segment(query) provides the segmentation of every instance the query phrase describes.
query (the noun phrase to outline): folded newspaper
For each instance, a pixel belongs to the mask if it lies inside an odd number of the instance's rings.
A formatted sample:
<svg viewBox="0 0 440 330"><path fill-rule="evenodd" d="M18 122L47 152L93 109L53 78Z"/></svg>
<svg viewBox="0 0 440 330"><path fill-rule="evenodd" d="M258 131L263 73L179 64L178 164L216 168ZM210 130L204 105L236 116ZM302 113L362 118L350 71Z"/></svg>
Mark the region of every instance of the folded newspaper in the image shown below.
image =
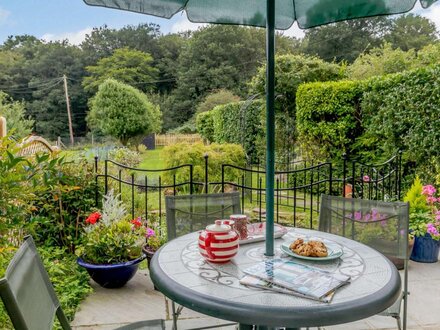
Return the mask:
<svg viewBox="0 0 440 330"><path fill-rule="evenodd" d="M244 270L247 275L240 280L241 284L293 295L325 302L330 302L336 289L350 282L350 277L345 275L331 273L320 269L290 261L279 259L271 259L257 264Z"/></svg>

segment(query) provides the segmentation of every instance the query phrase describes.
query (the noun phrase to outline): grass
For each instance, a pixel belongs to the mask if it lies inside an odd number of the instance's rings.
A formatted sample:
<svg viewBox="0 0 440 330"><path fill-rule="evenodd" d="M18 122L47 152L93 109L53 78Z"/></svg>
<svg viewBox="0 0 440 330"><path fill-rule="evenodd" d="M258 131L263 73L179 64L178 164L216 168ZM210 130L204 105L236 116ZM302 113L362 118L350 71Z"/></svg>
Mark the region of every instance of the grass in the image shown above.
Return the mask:
<svg viewBox="0 0 440 330"><path fill-rule="evenodd" d="M165 168L165 161L161 156L161 154L162 148L158 148L154 150L149 150L145 151L142 155L142 160L139 165L139 168L146 169L153 169L151 170L161 169Z"/></svg>

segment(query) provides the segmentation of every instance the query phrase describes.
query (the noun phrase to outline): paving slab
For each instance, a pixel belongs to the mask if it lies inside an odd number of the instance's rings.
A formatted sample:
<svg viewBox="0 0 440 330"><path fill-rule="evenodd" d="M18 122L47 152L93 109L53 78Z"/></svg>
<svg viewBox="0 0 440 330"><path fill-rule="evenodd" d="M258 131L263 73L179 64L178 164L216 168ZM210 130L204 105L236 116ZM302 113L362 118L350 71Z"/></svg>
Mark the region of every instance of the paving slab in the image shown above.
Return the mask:
<svg viewBox="0 0 440 330"><path fill-rule="evenodd" d="M123 325L142 320L159 319L166 319L166 328L170 330L172 326L171 315L171 302L159 292L154 290L147 270L140 270L130 282L122 288L116 289L105 289L90 281L95 290L81 305L72 324L74 330L111 330ZM424 264L410 261L409 268L409 287L410 295L408 301L408 330L440 330L440 263ZM374 316L369 318L355 322L346 324L321 328L327 330L397 330L396 322L392 317ZM225 323L225 321L213 318L184 308L179 321L179 330L191 329L196 327L218 325ZM226 326L219 329L228 330L235 329L235 326Z"/></svg>

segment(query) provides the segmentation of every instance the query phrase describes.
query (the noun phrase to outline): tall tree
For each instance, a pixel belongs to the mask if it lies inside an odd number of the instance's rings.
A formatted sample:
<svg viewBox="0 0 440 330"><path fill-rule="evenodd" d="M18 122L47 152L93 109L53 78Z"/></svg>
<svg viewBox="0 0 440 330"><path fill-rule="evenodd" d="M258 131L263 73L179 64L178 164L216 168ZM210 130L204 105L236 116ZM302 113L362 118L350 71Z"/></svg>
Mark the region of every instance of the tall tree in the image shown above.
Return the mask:
<svg viewBox="0 0 440 330"><path fill-rule="evenodd" d="M157 132L161 131L161 114L158 108L150 103L146 95L131 86L124 84L112 79L109 79L99 86L99 90L95 97L91 100L91 110L87 118L89 125L93 128L97 128L105 134L118 138L123 145L126 145L129 139L142 134Z"/></svg>
<svg viewBox="0 0 440 330"><path fill-rule="evenodd" d="M262 29L220 25L212 25L195 31L183 49L179 57L177 77L177 87L173 93L175 97L173 120L176 126L191 118L195 110L196 104L210 92L220 89L227 89L240 96L245 96L247 91L247 83L264 61L265 55L265 31ZM277 39L278 51L284 53L292 51L287 37L278 35Z"/></svg>
<svg viewBox="0 0 440 330"><path fill-rule="evenodd" d="M120 49L116 49L112 55L98 60L97 64L86 68L90 75L84 78L83 85L85 90L93 94L97 91L99 85L100 85L107 79L112 78L144 91L151 91L155 87L154 83L159 71L152 66L153 59L150 54L127 48L122 48Z"/></svg>
<svg viewBox="0 0 440 330"><path fill-rule="evenodd" d="M109 28L105 25L98 28L94 28L90 34L86 35L85 39L80 46L87 56L89 60L89 65L94 64L100 59L102 58L111 56L116 49L125 48L125 47L152 54L154 57L157 52L157 48L155 39L160 35L160 27L155 24L140 24L136 26L128 25L118 30Z"/></svg>
<svg viewBox="0 0 440 330"><path fill-rule="evenodd" d="M389 32L385 37L386 40L392 44L394 48L399 48L405 51L412 49L419 50L425 46L438 40L438 32L435 23L426 18L412 14L400 16L400 17L391 21L391 27Z"/></svg>
<svg viewBox="0 0 440 330"><path fill-rule="evenodd" d="M303 51L307 54L318 56L327 61L334 61L338 62L345 61L351 63L361 54L371 48L377 47L382 43L382 38L387 31L390 23L388 18L384 17L371 17L373 18L358 19L340 22L314 28L307 30L303 42Z"/></svg>

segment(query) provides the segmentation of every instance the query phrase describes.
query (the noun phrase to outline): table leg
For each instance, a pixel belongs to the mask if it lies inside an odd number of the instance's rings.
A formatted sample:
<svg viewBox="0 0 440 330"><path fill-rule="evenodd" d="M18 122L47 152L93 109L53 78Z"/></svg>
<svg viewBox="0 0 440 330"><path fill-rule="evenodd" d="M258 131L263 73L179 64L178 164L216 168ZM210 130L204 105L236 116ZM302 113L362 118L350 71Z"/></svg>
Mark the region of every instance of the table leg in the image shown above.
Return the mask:
<svg viewBox="0 0 440 330"><path fill-rule="evenodd" d="M239 324L238 327L239 330L253 330L253 325Z"/></svg>

